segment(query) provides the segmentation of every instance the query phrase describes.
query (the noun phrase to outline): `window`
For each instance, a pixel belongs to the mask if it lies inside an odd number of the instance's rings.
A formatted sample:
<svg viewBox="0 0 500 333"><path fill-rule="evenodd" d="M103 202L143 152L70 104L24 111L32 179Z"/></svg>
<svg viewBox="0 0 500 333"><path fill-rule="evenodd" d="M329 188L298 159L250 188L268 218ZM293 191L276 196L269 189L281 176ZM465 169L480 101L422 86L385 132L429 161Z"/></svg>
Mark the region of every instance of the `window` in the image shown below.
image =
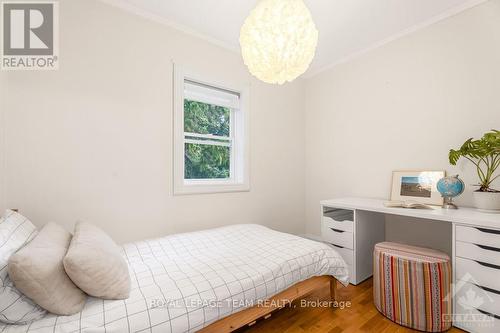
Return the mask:
<svg viewBox="0 0 500 333"><path fill-rule="evenodd" d="M246 89L231 86L212 83L190 74L176 65L175 70L174 91L174 193L178 194L244 191L249 189L248 164L248 114Z"/></svg>

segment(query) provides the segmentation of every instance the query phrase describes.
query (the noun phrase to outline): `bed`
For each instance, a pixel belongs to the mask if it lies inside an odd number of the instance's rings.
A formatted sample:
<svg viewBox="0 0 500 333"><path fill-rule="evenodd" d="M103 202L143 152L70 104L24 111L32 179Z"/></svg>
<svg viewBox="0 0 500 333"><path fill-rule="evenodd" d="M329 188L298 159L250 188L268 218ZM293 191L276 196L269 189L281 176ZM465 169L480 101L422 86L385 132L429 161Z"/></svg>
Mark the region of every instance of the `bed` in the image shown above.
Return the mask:
<svg viewBox="0 0 500 333"><path fill-rule="evenodd" d="M231 331L273 310L274 304L264 304L264 300L297 298L311 291L327 279L334 279L346 285L349 278L346 264L335 249L325 244L284 233L277 232L259 225L235 225L216 229L173 235L161 238L122 245L123 254L128 263L132 281L132 291L129 299L116 301L100 299L89 297L83 311L71 316L58 316L50 314L28 325L0 325L0 333L35 332L39 333L58 332L116 333L127 332L164 332L179 333L200 331L207 332Z"/></svg>

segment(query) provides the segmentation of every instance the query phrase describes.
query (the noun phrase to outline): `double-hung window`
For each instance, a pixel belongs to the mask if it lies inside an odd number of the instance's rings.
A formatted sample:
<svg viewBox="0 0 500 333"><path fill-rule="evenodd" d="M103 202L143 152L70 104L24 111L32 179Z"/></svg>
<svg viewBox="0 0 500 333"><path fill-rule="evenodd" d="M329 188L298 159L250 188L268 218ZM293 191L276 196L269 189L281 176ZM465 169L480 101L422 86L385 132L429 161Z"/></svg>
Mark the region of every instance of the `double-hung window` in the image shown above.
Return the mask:
<svg viewBox="0 0 500 333"><path fill-rule="evenodd" d="M189 74L177 65L175 69L174 91L174 193L178 194L244 191L249 189L248 162L248 125L247 90L231 85L210 82L197 76Z"/></svg>

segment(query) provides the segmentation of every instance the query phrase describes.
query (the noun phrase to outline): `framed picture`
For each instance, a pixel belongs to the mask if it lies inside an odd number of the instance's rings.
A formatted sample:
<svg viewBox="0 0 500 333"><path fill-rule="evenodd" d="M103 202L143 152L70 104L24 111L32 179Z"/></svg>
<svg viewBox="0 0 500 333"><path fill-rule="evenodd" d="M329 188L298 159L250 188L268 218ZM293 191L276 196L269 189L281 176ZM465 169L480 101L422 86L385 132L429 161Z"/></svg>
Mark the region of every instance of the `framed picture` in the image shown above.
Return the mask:
<svg viewBox="0 0 500 333"><path fill-rule="evenodd" d="M391 197L391 201L401 201L412 200L423 204L434 205L443 205L443 199L437 188L437 182L445 176L445 171L394 171L393 173Z"/></svg>

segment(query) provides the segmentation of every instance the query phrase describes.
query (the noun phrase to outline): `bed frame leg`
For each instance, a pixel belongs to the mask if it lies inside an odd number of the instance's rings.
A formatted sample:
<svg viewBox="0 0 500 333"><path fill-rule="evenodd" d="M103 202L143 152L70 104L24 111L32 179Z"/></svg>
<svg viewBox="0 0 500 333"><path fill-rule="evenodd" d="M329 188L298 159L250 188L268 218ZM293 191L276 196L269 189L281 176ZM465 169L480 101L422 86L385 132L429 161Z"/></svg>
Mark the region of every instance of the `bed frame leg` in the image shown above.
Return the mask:
<svg viewBox="0 0 500 333"><path fill-rule="evenodd" d="M335 278L331 277L330 280L330 299L331 301L335 301L335 297L336 293L337 282Z"/></svg>

